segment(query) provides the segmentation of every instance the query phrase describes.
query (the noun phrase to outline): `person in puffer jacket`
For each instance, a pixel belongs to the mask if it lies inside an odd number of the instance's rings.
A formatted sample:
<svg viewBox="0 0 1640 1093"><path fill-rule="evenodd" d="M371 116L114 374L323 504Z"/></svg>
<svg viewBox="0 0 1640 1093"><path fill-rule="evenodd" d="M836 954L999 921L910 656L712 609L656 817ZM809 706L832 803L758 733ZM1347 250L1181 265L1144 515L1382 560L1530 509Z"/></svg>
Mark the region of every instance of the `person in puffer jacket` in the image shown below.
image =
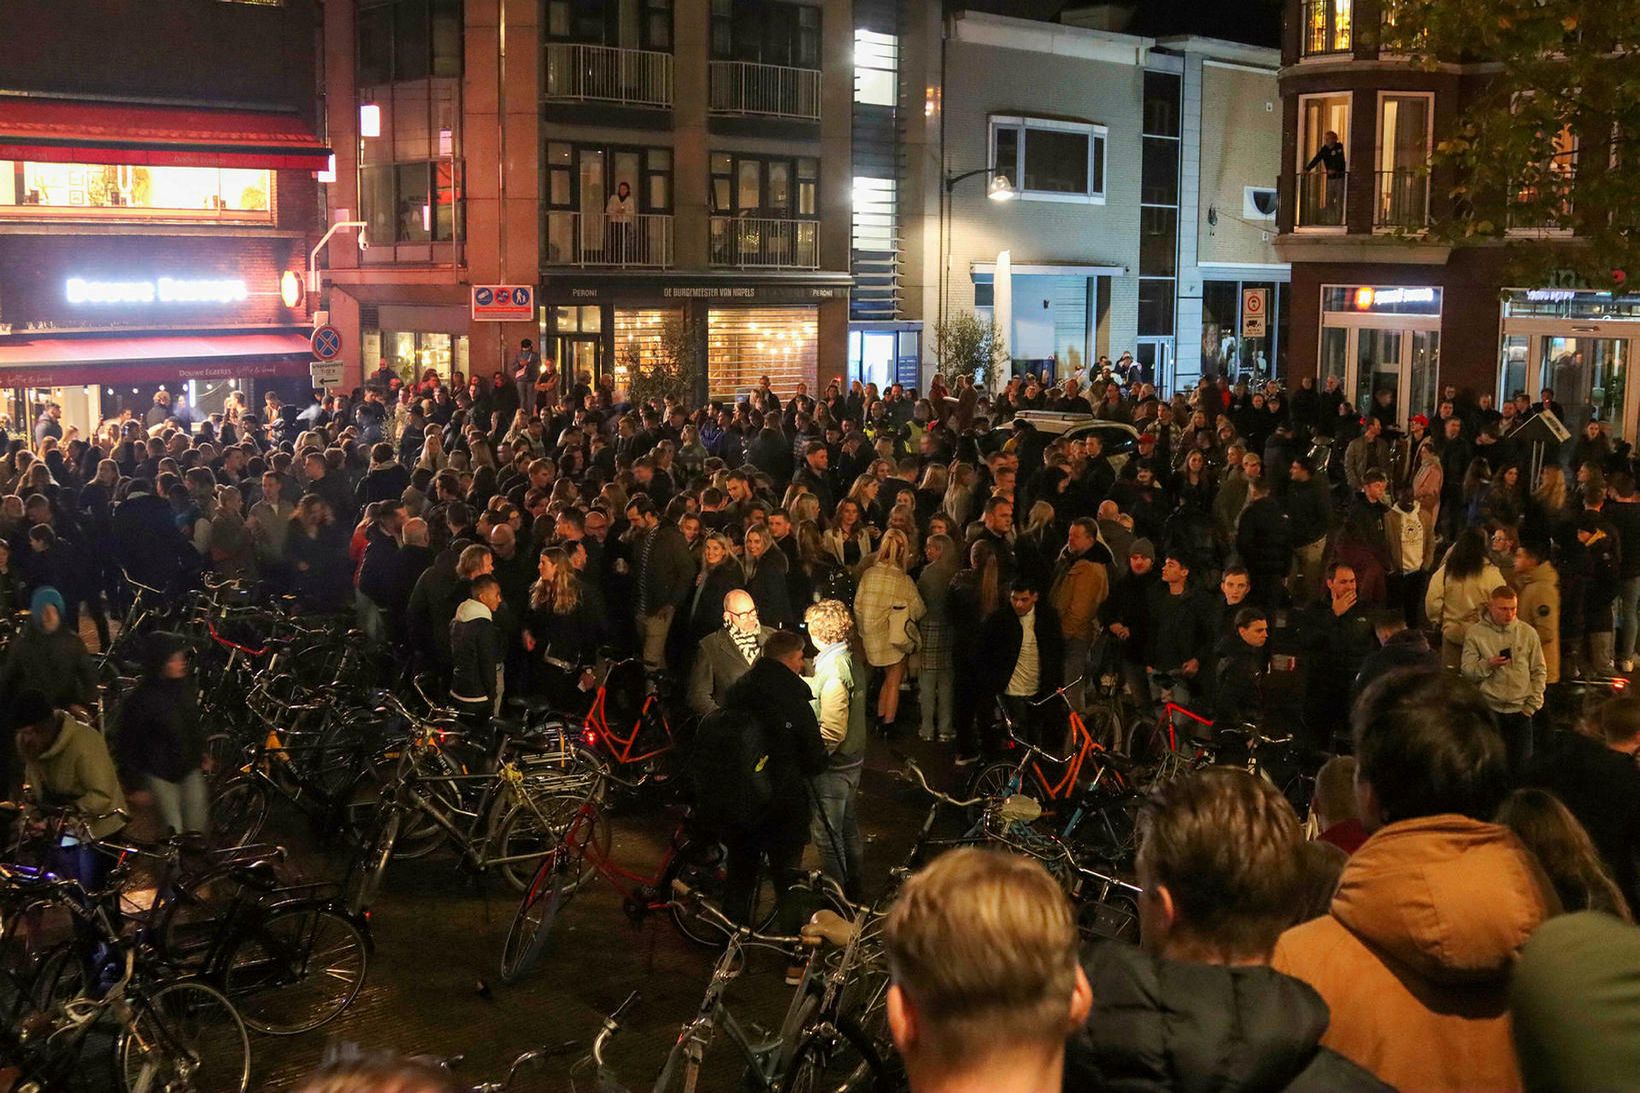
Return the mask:
<svg viewBox="0 0 1640 1093"><path fill-rule="evenodd" d="M459 605L450 626L452 657L453 661L450 694L462 711L478 717L492 716L498 712L503 692L503 641L493 616L502 603L499 583L493 576L486 574L471 581L469 597Z"/></svg>
<svg viewBox="0 0 1640 1093"><path fill-rule="evenodd" d="M1369 1073L1320 1043L1332 1015L1314 989L1267 966L1281 929L1299 917L1304 839L1298 818L1277 788L1239 768L1213 767L1167 783L1145 807L1139 856L1141 949L1113 941L1090 948L1085 968L1094 1003L1085 1027L1072 1037L1067 1052L1064 1093L1206 1093L1220 1090L1364 1093L1388 1088Z"/></svg>
<svg viewBox="0 0 1640 1093"><path fill-rule="evenodd" d="M1368 838L1347 863L1327 915L1288 929L1277 942L1272 966L1311 985L1331 1009L1332 1020L1321 1041L1398 1089L1425 1091L1520 1091L1523 1083L1510 1037L1509 978L1526 941L1547 918L1560 912L1559 901L1536 860L1511 831L1490 821L1510 788L1506 746L1483 697L1473 685L1444 672L1390 675L1365 691L1355 709L1356 789Z"/></svg>

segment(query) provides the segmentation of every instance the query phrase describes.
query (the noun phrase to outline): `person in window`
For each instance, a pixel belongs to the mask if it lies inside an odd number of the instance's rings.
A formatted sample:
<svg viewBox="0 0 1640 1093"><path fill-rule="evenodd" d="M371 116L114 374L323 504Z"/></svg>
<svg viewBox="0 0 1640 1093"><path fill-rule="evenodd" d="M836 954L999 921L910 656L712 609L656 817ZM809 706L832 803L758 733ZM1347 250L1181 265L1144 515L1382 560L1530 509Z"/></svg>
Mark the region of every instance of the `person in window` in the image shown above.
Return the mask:
<svg viewBox="0 0 1640 1093"><path fill-rule="evenodd" d="M1322 204L1328 223L1342 223L1347 166L1346 153L1337 131L1325 131L1322 146L1305 166L1306 172L1314 171L1319 165L1324 170L1326 181Z"/></svg>
<svg viewBox="0 0 1640 1093"><path fill-rule="evenodd" d="M613 261L624 262L635 259L634 229L636 220L636 209L631 187L627 182L623 181L618 184L616 192L607 199L605 214L609 236L610 255Z"/></svg>

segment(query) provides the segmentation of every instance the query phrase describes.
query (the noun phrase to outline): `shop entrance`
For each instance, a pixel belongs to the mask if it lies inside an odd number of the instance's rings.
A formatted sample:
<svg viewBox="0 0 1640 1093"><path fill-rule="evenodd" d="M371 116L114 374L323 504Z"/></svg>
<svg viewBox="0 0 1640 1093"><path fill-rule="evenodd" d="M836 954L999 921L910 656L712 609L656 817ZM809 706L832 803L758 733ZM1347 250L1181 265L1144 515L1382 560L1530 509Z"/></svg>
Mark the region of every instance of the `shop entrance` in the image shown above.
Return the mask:
<svg viewBox="0 0 1640 1093"><path fill-rule="evenodd" d="M1510 332L1503 337L1498 396L1499 401L1524 390L1533 403L1538 402L1542 388L1549 387L1565 412L1564 426L1576 435L1591 418L1605 423L1612 441L1631 440L1636 436L1635 419L1640 413L1626 376L1635 341L1629 338L1561 335L1545 333Z"/></svg>
<svg viewBox="0 0 1640 1093"><path fill-rule="evenodd" d="M595 380L603 378L608 372L601 334L569 334L561 333L556 336L556 360L561 376L579 376L583 373L592 376Z"/></svg>
<svg viewBox="0 0 1640 1093"><path fill-rule="evenodd" d="M1397 425L1404 429L1412 416L1421 414L1433 418L1439 405L1440 289L1433 288L1329 286L1323 290L1323 316L1318 373L1319 383L1324 385L1329 377L1337 377L1356 411L1366 415L1380 392L1388 392Z"/></svg>

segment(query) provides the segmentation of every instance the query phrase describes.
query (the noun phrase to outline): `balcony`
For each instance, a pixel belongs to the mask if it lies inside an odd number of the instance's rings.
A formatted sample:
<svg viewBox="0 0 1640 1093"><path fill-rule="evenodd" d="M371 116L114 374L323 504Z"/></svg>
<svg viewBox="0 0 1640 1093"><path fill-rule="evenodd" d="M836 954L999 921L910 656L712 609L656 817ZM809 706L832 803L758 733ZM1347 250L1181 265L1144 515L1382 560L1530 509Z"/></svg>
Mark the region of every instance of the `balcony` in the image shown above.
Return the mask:
<svg viewBox="0 0 1640 1093"><path fill-rule="evenodd" d="M1353 0L1304 0L1301 5L1300 46L1301 57L1310 57L1352 53Z"/></svg>
<svg viewBox="0 0 1640 1093"><path fill-rule="evenodd" d="M773 269L819 269L817 220L804 220L714 216L710 222L710 256L713 267Z"/></svg>
<svg viewBox="0 0 1640 1093"><path fill-rule="evenodd" d="M1429 220L1430 191L1428 174L1420 169L1403 168L1395 170L1375 172L1376 181L1373 228L1385 230L1421 230L1428 226Z"/></svg>
<svg viewBox="0 0 1640 1093"><path fill-rule="evenodd" d="M820 120L820 70L737 61L712 61L710 65L710 112L715 114L774 117L812 121Z"/></svg>
<svg viewBox="0 0 1640 1093"><path fill-rule="evenodd" d="M1306 172L1293 177L1297 208L1295 227L1299 229L1326 229L1343 231L1346 224L1348 175L1330 175L1320 172Z"/></svg>
<svg viewBox="0 0 1640 1093"><path fill-rule="evenodd" d="M543 264L547 266L670 269L673 265L673 217L669 214L639 214L621 218L564 211L546 213L546 230L543 249Z"/></svg>
<svg viewBox="0 0 1640 1093"><path fill-rule="evenodd" d="M668 109L673 105L673 59L670 53L574 43L548 43L546 47L543 99L557 102L595 102Z"/></svg>

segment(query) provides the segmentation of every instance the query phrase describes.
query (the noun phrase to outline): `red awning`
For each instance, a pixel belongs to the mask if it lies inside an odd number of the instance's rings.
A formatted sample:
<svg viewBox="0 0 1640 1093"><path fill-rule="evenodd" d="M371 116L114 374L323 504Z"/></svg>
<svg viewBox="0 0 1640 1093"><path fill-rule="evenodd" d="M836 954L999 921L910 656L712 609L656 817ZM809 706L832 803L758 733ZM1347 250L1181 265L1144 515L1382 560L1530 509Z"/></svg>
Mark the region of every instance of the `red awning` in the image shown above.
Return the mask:
<svg viewBox="0 0 1640 1093"><path fill-rule="evenodd" d="M327 168L330 152L295 114L9 96L0 96L0 160L132 165L286 169L319 171Z"/></svg>
<svg viewBox="0 0 1640 1093"><path fill-rule="evenodd" d="M0 388L43 387L198 379L254 378L308 375L311 352L309 337L301 332L270 333L54 338L0 342Z"/></svg>

